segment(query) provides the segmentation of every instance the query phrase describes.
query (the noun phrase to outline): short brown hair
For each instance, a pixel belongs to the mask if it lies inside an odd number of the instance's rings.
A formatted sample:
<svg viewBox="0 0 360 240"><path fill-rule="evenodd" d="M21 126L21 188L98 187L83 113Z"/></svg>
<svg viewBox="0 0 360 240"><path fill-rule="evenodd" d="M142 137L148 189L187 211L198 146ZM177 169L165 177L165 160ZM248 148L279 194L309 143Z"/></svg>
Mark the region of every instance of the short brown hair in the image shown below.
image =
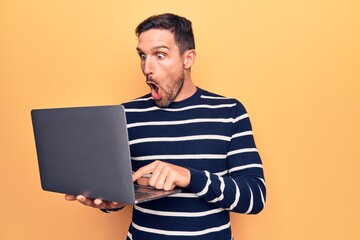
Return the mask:
<svg viewBox="0 0 360 240"><path fill-rule="evenodd" d="M168 30L174 34L175 41L179 49L181 54L188 50L195 49L195 42L192 27L191 21L183 17L174 14L168 13L163 14L151 16L139 24L136 29L135 32L138 37L142 33L151 29L159 29Z"/></svg>

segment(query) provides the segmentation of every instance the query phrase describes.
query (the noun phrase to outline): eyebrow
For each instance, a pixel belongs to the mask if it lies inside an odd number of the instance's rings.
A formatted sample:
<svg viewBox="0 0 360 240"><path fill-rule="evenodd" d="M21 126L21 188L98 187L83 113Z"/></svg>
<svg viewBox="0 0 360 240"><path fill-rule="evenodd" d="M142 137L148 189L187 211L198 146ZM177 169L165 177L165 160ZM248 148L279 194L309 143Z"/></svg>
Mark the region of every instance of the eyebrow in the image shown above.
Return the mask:
<svg viewBox="0 0 360 240"><path fill-rule="evenodd" d="M164 45L159 45L161 46L156 46L152 48L151 47L151 51L157 50L163 48L168 49L166 50L170 50L170 48L169 47ZM139 48L137 46L136 50L139 52L144 52Z"/></svg>

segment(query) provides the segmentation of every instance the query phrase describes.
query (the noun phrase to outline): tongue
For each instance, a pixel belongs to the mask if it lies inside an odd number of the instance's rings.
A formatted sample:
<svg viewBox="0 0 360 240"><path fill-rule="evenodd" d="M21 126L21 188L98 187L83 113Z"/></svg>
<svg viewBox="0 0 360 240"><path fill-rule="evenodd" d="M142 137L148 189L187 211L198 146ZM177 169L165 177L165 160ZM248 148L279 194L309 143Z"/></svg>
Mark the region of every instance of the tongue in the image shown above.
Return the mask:
<svg viewBox="0 0 360 240"><path fill-rule="evenodd" d="M151 88L151 94L153 99L156 100L160 100L161 98L161 96L159 92L158 91L157 92L155 88Z"/></svg>

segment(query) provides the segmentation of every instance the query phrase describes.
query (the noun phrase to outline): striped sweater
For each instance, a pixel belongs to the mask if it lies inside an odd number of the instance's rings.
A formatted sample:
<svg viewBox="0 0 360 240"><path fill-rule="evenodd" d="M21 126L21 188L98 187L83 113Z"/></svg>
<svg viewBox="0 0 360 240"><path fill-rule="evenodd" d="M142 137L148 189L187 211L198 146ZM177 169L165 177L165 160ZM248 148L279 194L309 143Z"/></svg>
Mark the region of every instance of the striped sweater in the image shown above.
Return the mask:
<svg viewBox="0 0 360 240"><path fill-rule="evenodd" d="M191 239L202 240L228 240L232 239L229 211L247 214L256 214L262 210L265 203L266 191L261 160L254 141L251 125L247 112L241 103L234 99L222 97L198 88L194 95L184 101L172 103L168 108L160 108L156 106L150 95L145 96L124 104L127 120L133 169L134 171L156 159L189 168L191 173L190 183L181 193L165 198L140 204L134 206L132 222L126 239L135 240L164 240L168 239L177 240Z"/></svg>

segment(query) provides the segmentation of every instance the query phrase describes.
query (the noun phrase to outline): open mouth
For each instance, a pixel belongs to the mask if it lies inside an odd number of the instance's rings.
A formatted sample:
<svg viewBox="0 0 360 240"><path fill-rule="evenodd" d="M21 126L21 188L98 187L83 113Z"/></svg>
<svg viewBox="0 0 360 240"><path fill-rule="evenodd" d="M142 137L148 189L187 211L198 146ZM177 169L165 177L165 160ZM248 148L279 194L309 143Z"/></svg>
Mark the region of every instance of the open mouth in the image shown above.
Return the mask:
<svg viewBox="0 0 360 240"><path fill-rule="evenodd" d="M154 91L158 92L158 88L156 84L152 82L148 81L147 82L147 83L151 89L156 90Z"/></svg>
<svg viewBox="0 0 360 240"><path fill-rule="evenodd" d="M160 100L161 98L161 96L159 92L159 88L156 83L150 80L147 80L146 82L150 88L151 90L151 94L154 100Z"/></svg>

